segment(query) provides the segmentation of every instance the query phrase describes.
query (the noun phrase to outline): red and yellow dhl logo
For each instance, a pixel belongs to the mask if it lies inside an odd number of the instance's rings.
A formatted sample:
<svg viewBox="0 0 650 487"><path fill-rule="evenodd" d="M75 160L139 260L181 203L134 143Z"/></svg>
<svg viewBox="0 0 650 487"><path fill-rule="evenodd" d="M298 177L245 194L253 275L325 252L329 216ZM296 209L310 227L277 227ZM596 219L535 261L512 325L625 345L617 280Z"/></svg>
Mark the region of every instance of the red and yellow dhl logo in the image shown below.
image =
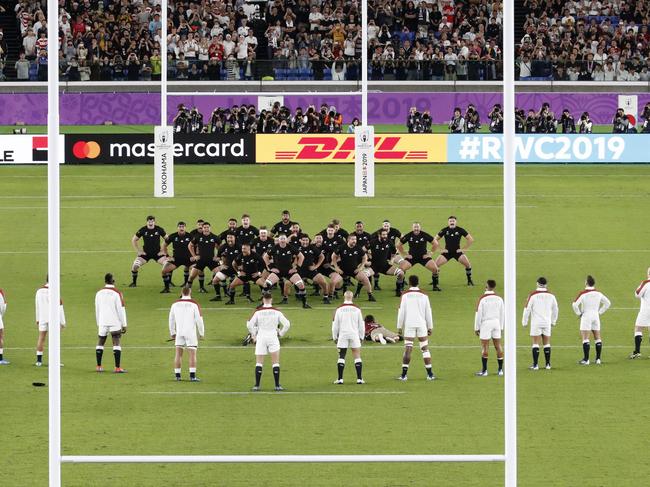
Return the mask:
<svg viewBox="0 0 650 487"><path fill-rule="evenodd" d="M275 150L275 158L279 160L311 161L332 159L338 161L354 161L355 149L355 136L347 136L343 138L335 136L301 136L297 142L298 150ZM428 150L400 150L399 144L402 138L401 136L375 136L375 160L427 160Z"/></svg>
<svg viewBox="0 0 650 487"><path fill-rule="evenodd" d="M256 139L257 163L353 163L355 159L355 135L347 134L257 134ZM375 161L379 163L437 163L446 162L446 136L438 134L382 134L375 136L374 144L375 150Z"/></svg>

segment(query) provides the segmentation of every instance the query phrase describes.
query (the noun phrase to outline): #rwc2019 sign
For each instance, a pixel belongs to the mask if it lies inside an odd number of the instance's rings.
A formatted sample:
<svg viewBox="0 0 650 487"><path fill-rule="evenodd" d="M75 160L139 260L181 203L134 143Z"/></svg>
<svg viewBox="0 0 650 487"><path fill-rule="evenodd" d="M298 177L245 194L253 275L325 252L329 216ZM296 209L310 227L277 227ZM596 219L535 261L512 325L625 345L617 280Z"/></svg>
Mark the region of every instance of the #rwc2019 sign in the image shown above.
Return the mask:
<svg viewBox="0 0 650 487"><path fill-rule="evenodd" d="M154 160L155 146L153 134L73 134L65 136L65 162L73 164L153 164ZM175 164L200 164L255 163L255 136L251 134L174 134L173 154Z"/></svg>

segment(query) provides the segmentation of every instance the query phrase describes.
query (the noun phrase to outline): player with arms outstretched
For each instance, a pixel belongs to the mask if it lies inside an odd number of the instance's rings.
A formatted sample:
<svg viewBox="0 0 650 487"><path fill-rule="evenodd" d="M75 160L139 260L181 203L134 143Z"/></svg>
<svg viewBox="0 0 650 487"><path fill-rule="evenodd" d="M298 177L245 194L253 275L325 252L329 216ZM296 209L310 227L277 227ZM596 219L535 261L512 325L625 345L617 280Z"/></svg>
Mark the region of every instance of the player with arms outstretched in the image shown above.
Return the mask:
<svg viewBox="0 0 650 487"><path fill-rule="evenodd" d="M435 262L437 267L440 268L453 259L457 260L465 269L468 286L473 286L471 264L465 253L475 240L468 231L461 227L457 226L457 220L455 216L448 217L448 226L440 230L435 237L436 242L443 238L445 241L445 248L441 250L441 254L437 257ZM432 278L432 284L434 288L439 286L439 273L433 273ZM464 236L467 244L461 248L461 241Z"/></svg>

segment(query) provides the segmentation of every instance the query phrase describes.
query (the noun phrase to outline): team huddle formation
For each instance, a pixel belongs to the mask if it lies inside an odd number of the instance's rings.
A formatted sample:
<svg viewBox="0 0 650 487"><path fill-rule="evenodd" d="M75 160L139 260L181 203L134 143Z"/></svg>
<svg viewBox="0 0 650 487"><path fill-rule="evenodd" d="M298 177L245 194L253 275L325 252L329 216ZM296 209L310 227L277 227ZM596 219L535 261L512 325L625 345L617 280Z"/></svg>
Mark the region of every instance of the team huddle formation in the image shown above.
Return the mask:
<svg viewBox="0 0 650 487"><path fill-rule="evenodd" d="M415 343L420 348L428 381L435 380L428 341L433 329L433 319L429 296L420 288L418 275L404 276L417 263L430 271L432 290L439 291L439 268L453 258L464 266L468 285L473 285L471 265L465 252L474 241L472 236L457 224L455 216L449 217L447 226L433 236L423 231L419 223L413 223L411 231L403 235L386 220L378 230L371 234L365 231L363 221L356 222L354 231L348 234L335 219L312 238L301 230L299 223L292 221L287 210L271 229L252 227L249 215L242 215L241 225L234 219L229 220L227 229L219 234L212 233L210 223L199 219L196 229L187 232L185 222L179 222L177 231L168 235L151 215L131 240L137 256L133 264L131 287L136 287L139 269L151 259L162 265L163 293L171 292L173 270L184 266L184 279L180 298L171 305L169 316L169 334L175 346L174 377L181 381L181 364L184 351L188 352L190 381L199 382L196 372L198 340L206 335L200 304L192 298L192 283L199 278L199 292L205 293L205 268L209 269L216 294L210 301L220 301L222 289L230 304L234 303L236 287L242 286L245 298L252 303L250 282L261 288L261 301L246 324L248 334L243 344L255 343L255 391L259 391L265 357L270 354L276 391L284 390L280 382L280 341L292 325L280 310L273 306L273 288L279 287L282 305L287 303L289 290L294 289L304 308L308 308L305 283L310 280L314 287L313 295L322 295L323 303L330 304L342 290L344 302L336 308L332 324L332 337L338 350L336 384L342 384L348 348L353 355L357 384L364 384L360 344L366 339L381 343L403 341L404 349L399 380L406 381ZM104 372L102 361L107 337L111 337L116 373L127 372L121 366L121 339L128 329L124 295L116 288L113 275L109 273L104 276L104 286L95 295L95 309L98 337L96 348L96 371ZM540 346L544 352L545 369L551 370L551 333L558 320L559 310L556 297L549 290L546 277L539 277L524 306L522 326L529 327L532 340L532 370L539 370ZM491 340L496 351L499 376L503 375L503 352L501 340L505 324L504 300L496 293L497 282L489 278L476 306L474 330L481 343L482 367L475 375L482 377L488 376L488 353ZM596 289L594 276L587 276L584 287L572 303L572 309L579 318L583 352L580 365L590 365L591 339L593 335L596 365L601 365L603 347L600 317L611 305L610 299ZM354 301L365 287L369 301L375 301L372 290L379 289L379 274L395 276L395 294L400 298L396 334L376 322L371 314L365 317ZM628 358L639 358L644 329L650 331L650 267L634 294L641 301L634 332L634 350ZM43 352L49 324L49 289L47 282L35 294L35 310L38 333L35 366L43 366ZM0 289L0 365L10 364L4 357L4 319L7 307L5 293ZM59 321L62 329L67 325L62 301L59 307ZM445 240L445 248L434 258L441 239ZM348 290L353 278L357 283L356 291Z"/></svg>

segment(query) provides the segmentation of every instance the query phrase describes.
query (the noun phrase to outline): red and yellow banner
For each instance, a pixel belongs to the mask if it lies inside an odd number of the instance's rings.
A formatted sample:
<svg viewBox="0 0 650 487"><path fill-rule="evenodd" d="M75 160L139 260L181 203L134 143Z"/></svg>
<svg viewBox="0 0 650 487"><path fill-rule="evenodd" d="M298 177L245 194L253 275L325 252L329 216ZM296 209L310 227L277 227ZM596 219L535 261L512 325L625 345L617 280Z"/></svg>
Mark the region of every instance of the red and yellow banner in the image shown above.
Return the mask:
<svg viewBox="0 0 650 487"><path fill-rule="evenodd" d="M354 134L256 134L256 163L354 163L355 155L355 141ZM447 136L443 134L380 134L375 136L375 150L374 157L376 163L443 163L447 161Z"/></svg>

